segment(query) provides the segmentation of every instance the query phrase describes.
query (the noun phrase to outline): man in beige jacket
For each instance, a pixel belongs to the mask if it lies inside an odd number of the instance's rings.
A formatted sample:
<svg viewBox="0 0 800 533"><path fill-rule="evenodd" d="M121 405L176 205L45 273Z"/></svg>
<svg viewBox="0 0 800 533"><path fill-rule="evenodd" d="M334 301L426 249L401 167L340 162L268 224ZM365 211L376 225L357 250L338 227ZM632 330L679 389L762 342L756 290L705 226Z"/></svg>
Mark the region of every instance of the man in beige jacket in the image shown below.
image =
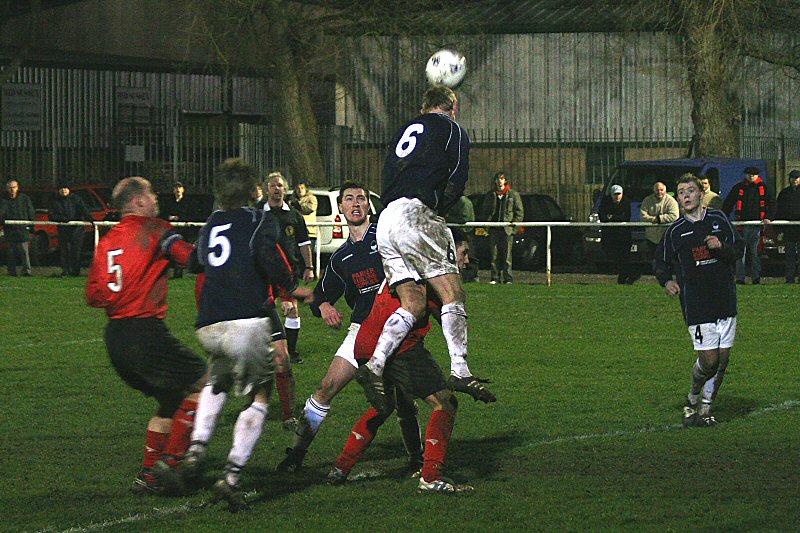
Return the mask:
<svg viewBox="0 0 800 533"><path fill-rule="evenodd" d="M645 197L640 206L641 222L653 223L653 226L645 228L645 235L647 242L650 257L652 258L656 248L666 230L668 225L678 219L680 215L678 203L673 197L668 195L666 185L661 182L656 182L653 187L653 194Z"/></svg>

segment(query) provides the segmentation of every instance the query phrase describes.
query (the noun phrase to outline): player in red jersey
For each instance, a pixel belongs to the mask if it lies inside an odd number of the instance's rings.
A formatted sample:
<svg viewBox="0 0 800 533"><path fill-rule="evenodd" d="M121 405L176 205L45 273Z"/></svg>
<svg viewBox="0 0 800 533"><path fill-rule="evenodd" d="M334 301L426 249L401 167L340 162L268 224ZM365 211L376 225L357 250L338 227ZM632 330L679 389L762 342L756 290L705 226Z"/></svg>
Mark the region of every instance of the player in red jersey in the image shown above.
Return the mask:
<svg viewBox="0 0 800 533"><path fill-rule="evenodd" d="M427 318L416 323L387 364L383 376L390 408L380 411L371 406L362 416L353 428L343 452L337 460L328 477L330 484L342 484L374 438L378 429L393 411L396 399L400 396L422 398L432 407L433 411L426 432L423 462L418 489L419 493L442 493L465 494L475 490L469 485L459 484L441 475L457 409L457 401L448 387L441 369L433 359L431 354L424 345L424 339L430 329L430 322ZM354 354L360 365L364 364L371 357L385 323L402 304L396 294L391 293L385 280L379 290L369 317L363 322L356 338ZM468 243L463 233L456 229L454 236L458 266L462 270L468 263ZM496 401L495 396L475 379L471 390L464 391L487 403ZM429 298L427 305L427 314L437 316L441 315L441 303Z"/></svg>
<svg viewBox="0 0 800 533"><path fill-rule="evenodd" d="M158 203L149 181L138 176L120 180L112 192L112 200L121 212L121 222L100 240L89 273L86 289L87 302L93 307L104 308L109 319L105 332L105 341L112 364L119 375L128 385L156 399L159 408L148 423L143 466L133 483L133 492L143 494L160 492L159 475L175 468L188 447L199 393L207 379L206 363L170 333L163 320L167 311L168 266L172 263L182 267L187 266L193 246L182 239L168 222L158 219Z"/></svg>

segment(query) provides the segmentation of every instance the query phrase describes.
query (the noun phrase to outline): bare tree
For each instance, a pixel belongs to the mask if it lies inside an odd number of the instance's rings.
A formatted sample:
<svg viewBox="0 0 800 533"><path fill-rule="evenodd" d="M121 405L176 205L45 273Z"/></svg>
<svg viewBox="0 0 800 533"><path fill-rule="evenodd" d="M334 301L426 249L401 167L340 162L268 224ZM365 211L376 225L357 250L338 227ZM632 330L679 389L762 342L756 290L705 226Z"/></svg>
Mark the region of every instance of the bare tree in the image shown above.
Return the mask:
<svg viewBox="0 0 800 533"><path fill-rule="evenodd" d="M692 103L692 115L695 131L691 152L698 155L737 156L739 152L739 127L742 109L735 86L748 78L742 75L747 67L745 58L749 57L788 67L796 73L800 72L800 49L792 36L800 22L800 4L795 0L640 0L631 13L629 24L636 29L648 28L664 29L675 34L680 41L687 69Z"/></svg>
<svg viewBox="0 0 800 533"><path fill-rule="evenodd" d="M318 183L326 181L325 170L319 147L318 125L312 109L311 84L327 76L334 76L341 57L348 53L346 36L374 34L391 35L421 34L441 31L439 19L430 15L440 10L456 9L457 0L409 0L399 10L395 2L364 2L357 0L325 0L298 2L282 0L187 0L189 19L187 31L190 44L207 46L210 53L209 61L222 64L230 76L242 72L269 79L268 89L276 111L275 122L280 132L292 174ZM455 24L448 22L453 30Z"/></svg>
<svg viewBox="0 0 800 533"><path fill-rule="evenodd" d="M28 30L26 33L27 40L23 43L21 43L10 64L6 66L0 74L0 85L7 83L22 65L25 60L30 54L31 48L35 45L39 30L40 24L41 4L41 0L28 0L30 14L27 18ZM14 0L2 0L0 3L0 27L9 18L9 14L13 5L19 10L18 2Z"/></svg>

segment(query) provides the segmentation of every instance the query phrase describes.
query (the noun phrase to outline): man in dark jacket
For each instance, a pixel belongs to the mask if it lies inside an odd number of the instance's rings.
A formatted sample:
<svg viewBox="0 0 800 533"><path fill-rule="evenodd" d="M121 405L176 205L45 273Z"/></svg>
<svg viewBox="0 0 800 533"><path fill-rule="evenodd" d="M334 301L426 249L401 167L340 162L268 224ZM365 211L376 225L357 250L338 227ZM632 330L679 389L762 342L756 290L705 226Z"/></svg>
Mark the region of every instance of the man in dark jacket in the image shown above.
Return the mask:
<svg viewBox="0 0 800 533"><path fill-rule="evenodd" d="M781 191L777 199L776 219L800 222L800 170L792 170L789 175L790 185ZM790 226L781 226L783 233L783 239L786 245L786 266L785 277L787 283L794 283L798 272L800 246L797 245L800 240L800 224Z"/></svg>
<svg viewBox="0 0 800 533"><path fill-rule="evenodd" d="M190 221L189 203L186 198L184 185L180 182L176 181L173 187L173 196L168 198L163 207L162 211L165 215L165 219L171 222L185 222ZM186 241L193 242L197 237L197 230L189 227L180 227L178 232ZM173 278L183 278L183 268L174 265Z"/></svg>
<svg viewBox="0 0 800 533"><path fill-rule="evenodd" d="M745 171L745 178L731 189L723 204L723 213L730 214L733 210L736 221L761 221L768 224L773 217L775 208L774 190L759 175L759 170L755 167L747 167ZM746 261L749 256L751 267L751 276L753 284L759 284L761 275L761 264L758 249L761 232L761 225L746 225L737 227L741 234L745 245L745 254L738 260L736 270L736 284L745 284L746 272Z"/></svg>
<svg viewBox="0 0 800 533"><path fill-rule="evenodd" d="M29 243L32 226L18 225L9 225L4 226L4 233L7 246L7 267L9 276L17 276L17 263L21 263L23 276L31 276L31 266L29 254ZM8 193L7 197L0 199L0 222L11 220L34 220L35 212L32 202L28 196L19 192L19 182L12 179L7 182L6 187Z"/></svg>
<svg viewBox="0 0 800 533"><path fill-rule="evenodd" d="M485 196L481 205L482 215L482 220L493 222L507 222L518 223L523 221L524 215L524 208L519 193L511 189L503 172L497 172L494 177L494 186ZM491 284L503 282L509 284L513 282L513 278L511 270L513 234L515 230L510 226L488 228L491 259Z"/></svg>
<svg viewBox="0 0 800 533"><path fill-rule="evenodd" d="M52 199L49 208L49 220L55 222L66 222L82 220L94 224L92 216L82 199L78 195L72 194L69 182L60 182L57 195ZM58 226L60 258L62 270L61 277L80 275L81 254L84 235L84 227L76 225Z"/></svg>
<svg viewBox="0 0 800 533"><path fill-rule="evenodd" d="M618 271L618 284L627 284L632 285L640 276L631 265L631 232L629 227L608 227L602 229L602 246L605 253L610 260L616 264ZM609 195L602 198L599 208L600 223L630 222L631 216L631 205L629 199L624 197L624 192L622 186L613 184Z"/></svg>

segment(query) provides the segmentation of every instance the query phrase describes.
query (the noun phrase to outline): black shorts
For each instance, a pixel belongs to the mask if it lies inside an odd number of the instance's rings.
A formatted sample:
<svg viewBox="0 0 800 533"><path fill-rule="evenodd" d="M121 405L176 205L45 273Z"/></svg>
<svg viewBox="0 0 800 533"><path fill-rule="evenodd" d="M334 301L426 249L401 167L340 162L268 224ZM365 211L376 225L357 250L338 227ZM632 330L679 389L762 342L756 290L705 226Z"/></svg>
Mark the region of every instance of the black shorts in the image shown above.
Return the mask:
<svg viewBox="0 0 800 533"><path fill-rule="evenodd" d="M436 362L424 344L418 343L407 350L391 357L386 366L383 376L387 385L394 386L409 395L417 398L424 399L433 394L446 388L445 378L440 367Z"/></svg>
<svg viewBox="0 0 800 533"><path fill-rule="evenodd" d="M110 320L105 330L105 341L112 364L119 375L127 384L149 396L162 396L170 394L185 393L206 373L206 362L170 333L163 320L156 318L143 318L141 319L120 319Z"/></svg>
<svg viewBox="0 0 800 533"><path fill-rule="evenodd" d="M271 340L273 342L286 339L286 334L284 324L280 317L276 307L273 305L266 315L270 320L272 329Z"/></svg>

